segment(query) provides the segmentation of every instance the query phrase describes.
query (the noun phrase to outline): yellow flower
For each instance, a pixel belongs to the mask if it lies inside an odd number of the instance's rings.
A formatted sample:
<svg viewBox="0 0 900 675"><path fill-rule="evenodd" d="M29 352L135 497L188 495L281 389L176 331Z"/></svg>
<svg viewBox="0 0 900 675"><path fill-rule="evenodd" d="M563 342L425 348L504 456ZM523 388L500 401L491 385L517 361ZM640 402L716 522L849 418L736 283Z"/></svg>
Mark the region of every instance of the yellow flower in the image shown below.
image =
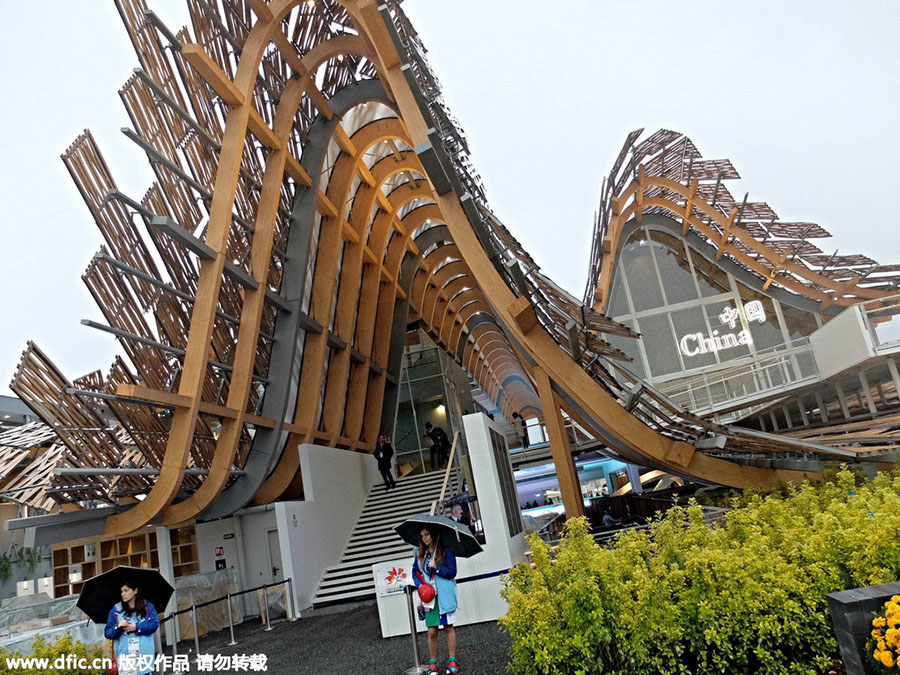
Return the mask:
<svg viewBox="0 0 900 675"><path fill-rule="evenodd" d="M877 649L881 651L883 651L887 650L887 647L885 642L883 639L879 639L877 643Z"/></svg>
<svg viewBox="0 0 900 675"><path fill-rule="evenodd" d="M885 618L883 617L879 617L874 619L872 625L876 628L884 628L887 622Z"/></svg>
<svg viewBox="0 0 900 675"><path fill-rule="evenodd" d="M895 595L891 597L890 601L894 603L900 603L900 595Z"/></svg>
<svg viewBox="0 0 900 675"><path fill-rule="evenodd" d="M881 653L880 661L883 665L889 668L894 666L895 664L892 654L887 651Z"/></svg>
<svg viewBox="0 0 900 675"><path fill-rule="evenodd" d="M881 638L883 637L883 633L879 630L874 628L871 632L871 637L876 640Z"/></svg>

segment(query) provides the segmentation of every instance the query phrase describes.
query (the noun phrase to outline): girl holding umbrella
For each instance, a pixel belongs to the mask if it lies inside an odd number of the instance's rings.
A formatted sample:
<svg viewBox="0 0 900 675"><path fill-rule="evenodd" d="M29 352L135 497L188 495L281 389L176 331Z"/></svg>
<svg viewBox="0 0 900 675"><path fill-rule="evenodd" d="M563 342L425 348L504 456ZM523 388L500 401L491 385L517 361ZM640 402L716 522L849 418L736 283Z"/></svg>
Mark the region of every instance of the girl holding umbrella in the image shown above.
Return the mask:
<svg viewBox="0 0 900 675"><path fill-rule="evenodd" d="M457 604L456 591L457 558L468 558L482 551L480 544L468 527L445 516L424 513L411 516L394 528L398 535L411 545L416 547L412 576L417 589L424 583L430 584L435 592L434 607L425 614L431 660L428 666L428 675L437 675L440 671L438 664L438 626L444 626L450 656L446 675L454 675L461 672L456 657L457 646L455 628Z"/></svg>
<svg viewBox="0 0 900 675"><path fill-rule="evenodd" d="M113 641L114 652L119 668L119 675L145 675L154 671L155 644L153 634L159 627L158 615L153 603L142 597L140 587L130 580L124 582L120 588L121 600L110 609L104 633L105 637ZM134 668L123 668L126 662L128 656L128 664L134 663Z"/></svg>
<svg viewBox="0 0 900 675"><path fill-rule="evenodd" d="M437 528L425 526L419 532L419 545L413 564L413 577L416 589L423 583L429 583L435 588L436 598L433 608L426 613L425 620L428 631L428 644L431 659L429 663L428 675L439 674L438 657L438 636L439 626L444 626L449 654L447 674L454 675L460 671L456 658L456 635L454 625L457 606L456 589L456 558L452 550L443 546L434 532Z"/></svg>

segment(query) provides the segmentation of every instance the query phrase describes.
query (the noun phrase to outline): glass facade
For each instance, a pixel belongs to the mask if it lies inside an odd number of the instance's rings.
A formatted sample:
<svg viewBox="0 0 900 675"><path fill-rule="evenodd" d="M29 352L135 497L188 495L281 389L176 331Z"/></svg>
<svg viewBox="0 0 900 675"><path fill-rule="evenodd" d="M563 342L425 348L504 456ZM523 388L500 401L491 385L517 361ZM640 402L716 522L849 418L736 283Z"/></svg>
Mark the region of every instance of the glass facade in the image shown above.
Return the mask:
<svg viewBox="0 0 900 675"><path fill-rule="evenodd" d="M616 320L628 325L642 335L640 340L609 337L611 343L634 359L628 368L657 385L681 382L752 362L753 369L736 368L733 375L704 383L702 393L696 386L691 388L689 401L679 401L693 408L752 393L815 374L815 366L811 354L803 348L807 337L821 325L821 318L813 313L783 304L776 299L745 286L716 261L708 259L686 244L680 233L659 225L642 225L632 231L622 246L612 282L607 313Z"/></svg>

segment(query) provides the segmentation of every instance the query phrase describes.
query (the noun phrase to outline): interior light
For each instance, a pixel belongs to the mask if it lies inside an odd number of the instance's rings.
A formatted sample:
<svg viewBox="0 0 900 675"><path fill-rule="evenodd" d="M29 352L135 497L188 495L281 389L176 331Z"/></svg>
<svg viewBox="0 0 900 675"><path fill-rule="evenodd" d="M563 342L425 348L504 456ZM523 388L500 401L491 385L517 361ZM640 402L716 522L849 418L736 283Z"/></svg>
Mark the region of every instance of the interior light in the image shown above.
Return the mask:
<svg viewBox="0 0 900 675"><path fill-rule="evenodd" d="M437 412L442 415L446 413L446 409L444 405L445 404L439 404L437 407Z"/></svg>

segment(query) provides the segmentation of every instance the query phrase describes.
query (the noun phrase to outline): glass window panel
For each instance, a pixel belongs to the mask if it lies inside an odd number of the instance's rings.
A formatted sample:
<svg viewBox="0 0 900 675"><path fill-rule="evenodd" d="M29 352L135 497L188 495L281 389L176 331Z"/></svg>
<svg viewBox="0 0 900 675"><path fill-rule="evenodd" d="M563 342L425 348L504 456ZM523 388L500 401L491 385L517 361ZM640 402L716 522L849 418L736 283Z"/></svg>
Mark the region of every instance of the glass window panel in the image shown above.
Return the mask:
<svg viewBox="0 0 900 675"><path fill-rule="evenodd" d="M624 268L635 312L645 311L661 307L664 303L662 294L656 274L651 251L652 243L647 239L645 230L641 228L633 233L624 247L620 256L620 265Z"/></svg>
<svg viewBox="0 0 900 675"><path fill-rule="evenodd" d="M818 328L815 316L813 313L797 309L781 303L781 308L788 334L791 340L797 339L809 335Z"/></svg>
<svg viewBox="0 0 900 675"><path fill-rule="evenodd" d="M615 272L606 314L611 317L618 317L624 315L630 314L628 307L624 286L622 279L621 273Z"/></svg>
<svg viewBox="0 0 900 675"><path fill-rule="evenodd" d="M633 359L631 362L623 362L624 367L628 369L637 375L642 378L646 378L646 371L644 362L639 350L639 339L610 335L603 335L604 339L612 346L620 350ZM637 333L633 321L627 320L622 322Z"/></svg>
<svg viewBox="0 0 900 675"><path fill-rule="evenodd" d="M742 329L739 319L735 322L734 328L728 323L723 322L723 317L726 310L736 312L734 300L716 302L703 306L712 332L711 338L718 354L720 363L750 355L748 345L737 343Z"/></svg>
<svg viewBox="0 0 900 675"><path fill-rule="evenodd" d="M731 291L727 274L717 263L709 261L695 251L691 251L690 256L693 263L701 295L704 297L710 297Z"/></svg>
<svg viewBox="0 0 900 675"><path fill-rule="evenodd" d="M784 344L784 340L773 302L770 298L761 295L744 300L743 313L746 318L753 341L755 350L759 352ZM759 302L762 307L762 312L758 311L759 304L749 304ZM756 317L763 318L764 322L760 322ZM744 298L743 288L741 294Z"/></svg>
<svg viewBox="0 0 900 675"><path fill-rule="evenodd" d="M667 232L653 231L650 235L654 243L653 250L667 302L673 304L697 299L697 292L683 242L680 237L675 236Z"/></svg>
<svg viewBox="0 0 900 675"><path fill-rule="evenodd" d="M685 370L716 364L715 354L710 352L701 353L697 336L698 332L703 337L707 337L707 327L701 307L695 307L671 313L675 331L675 337L683 358Z"/></svg>
<svg viewBox="0 0 900 675"><path fill-rule="evenodd" d="M658 315L641 318L638 324L647 357L651 375L656 377L680 371L681 365L678 356L678 348L670 326L668 314L658 314Z"/></svg>
<svg viewBox="0 0 900 675"><path fill-rule="evenodd" d="M808 352L804 352L795 356L800 370L800 376L805 377L816 374L817 368L813 356Z"/></svg>

